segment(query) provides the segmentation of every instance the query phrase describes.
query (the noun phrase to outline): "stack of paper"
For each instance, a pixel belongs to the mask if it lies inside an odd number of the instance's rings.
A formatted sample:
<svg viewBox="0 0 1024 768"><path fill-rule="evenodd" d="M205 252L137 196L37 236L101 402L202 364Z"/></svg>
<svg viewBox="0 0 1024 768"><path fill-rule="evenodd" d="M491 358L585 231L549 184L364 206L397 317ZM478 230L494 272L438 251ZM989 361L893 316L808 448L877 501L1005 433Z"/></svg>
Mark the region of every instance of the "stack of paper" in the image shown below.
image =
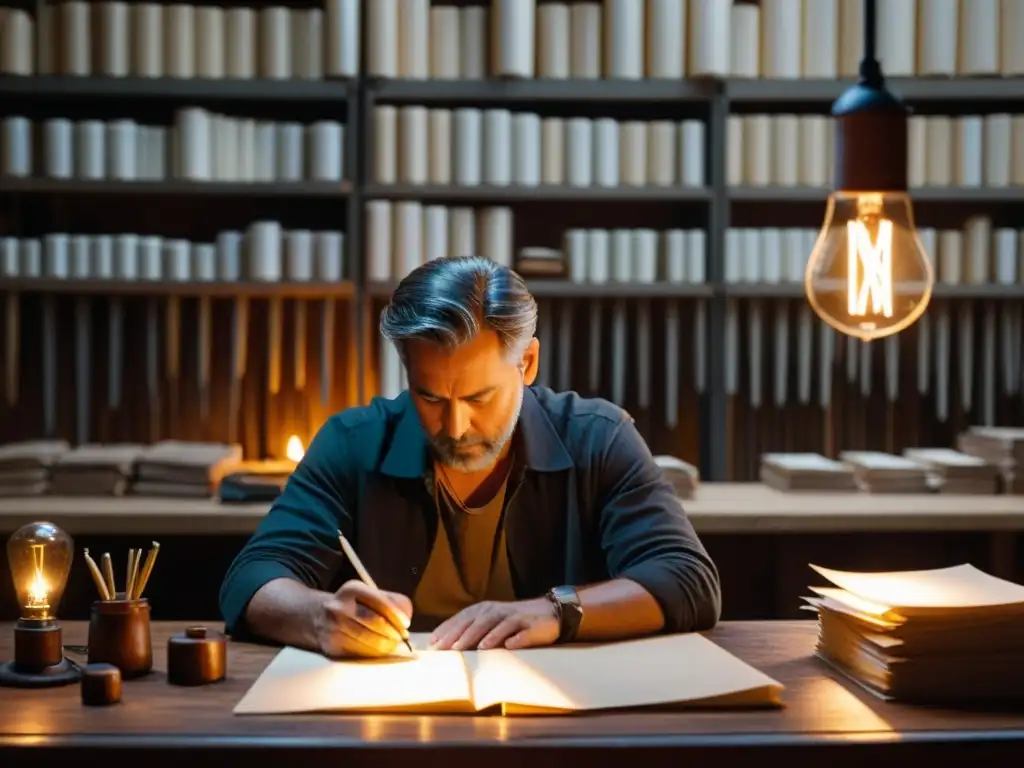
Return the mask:
<svg viewBox="0 0 1024 768"><path fill-rule="evenodd" d="M1005 491L1012 494L1024 494L1024 428L974 426L958 436L958 448L965 453L983 458L998 465L1002 471Z"/></svg>
<svg viewBox="0 0 1024 768"><path fill-rule="evenodd" d="M1024 587L986 574L969 565L922 571L857 573L810 566L836 587L811 587L816 596L803 598L819 617L817 656L880 697L918 703L943 703L1024 700Z"/></svg>
<svg viewBox="0 0 1024 768"><path fill-rule="evenodd" d="M291 648L282 649L235 707L235 714L278 714L308 712L477 713L497 711L503 714L561 714L590 711L659 706L708 708L780 706L783 686L699 634L670 635L626 642L510 651L502 649L466 652L426 650L428 635L413 634L412 643L415 653L382 660L331 660L319 654Z"/></svg>
<svg viewBox="0 0 1024 768"><path fill-rule="evenodd" d="M926 493L930 491L927 473L922 465L905 457L875 451L848 451L840 453L840 459L852 466L857 486L862 490L874 493Z"/></svg>
<svg viewBox="0 0 1024 768"><path fill-rule="evenodd" d="M699 484L700 477L698 468L673 456L661 455L653 457L655 461L662 470L665 479L671 483L678 497L682 499L691 499L695 497Z"/></svg>
<svg viewBox="0 0 1024 768"><path fill-rule="evenodd" d="M67 442L59 440L41 440L8 444L0 446L0 497L32 496L47 493L51 470L56 461L71 448Z"/></svg>
<svg viewBox="0 0 1024 768"><path fill-rule="evenodd" d="M783 491L857 491L853 468L847 464L829 459L819 454L811 453L769 453L761 455L760 479L766 486Z"/></svg>
<svg viewBox="0 0 1024 768"><path fill-rule="evenodd" d="M920 464L925 468L930 486L942 493L992 495L1000 492L1000 469L996 464L978 456L973 456L947 448L910 448L904 450L903 455L907 458Z"/></svg>
<svg viewBox="0 0 1024 768"><path fill-rule="evenodd" d="M137 479L132 489L135 494L141 495L175 497L207 497L214 494L222 477L242 461L241 446L216 443L197 443L168 440L159 442L146 449L138 459L137 468Z"/></svg>
<svg viewBox="0 0 1024 768"><path fill-rule="evenodd" d="M102 445L87 444L78 447L61 456L52 469L50 493L64 496L124 495L133 475L136 461L146 448L140 444L114 444Z"/></svg>

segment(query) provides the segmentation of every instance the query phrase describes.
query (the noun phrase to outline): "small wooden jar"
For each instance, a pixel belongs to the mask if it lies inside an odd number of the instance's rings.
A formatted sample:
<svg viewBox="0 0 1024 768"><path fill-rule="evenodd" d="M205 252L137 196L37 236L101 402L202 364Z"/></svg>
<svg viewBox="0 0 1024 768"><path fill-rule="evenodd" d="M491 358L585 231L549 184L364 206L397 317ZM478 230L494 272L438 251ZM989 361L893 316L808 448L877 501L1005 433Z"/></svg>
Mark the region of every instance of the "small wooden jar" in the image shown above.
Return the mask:
<svg viewBox="0 0 1024 768"><path fill-rule="evenodd" d="M169 684L183 686L196 686L214 683L224 679L226 672L226 639L221 633L209 630L201 626L187 627L185 632L170 637L168 641L167 654L167 674Z"/></svg>
<svg viewBox="0 0 1024 768"><path fill-rule="evenodd" d="M107 601L97 601L93 603L90 618L88 644L88 663L106 663L117 667L125 680L147 675L152 670L152 651L150 609L148 600L142 598L137 600L118 599Z"/></svg>
<svg viewBox="0 0 1024 768"><path fill-rule="evenodd" d="M86 664L82 671L81 688L81 697L83 705L90 706L106 706L120 702L122 694L122 679L120 671L116 666L104 663Z"/></svg>

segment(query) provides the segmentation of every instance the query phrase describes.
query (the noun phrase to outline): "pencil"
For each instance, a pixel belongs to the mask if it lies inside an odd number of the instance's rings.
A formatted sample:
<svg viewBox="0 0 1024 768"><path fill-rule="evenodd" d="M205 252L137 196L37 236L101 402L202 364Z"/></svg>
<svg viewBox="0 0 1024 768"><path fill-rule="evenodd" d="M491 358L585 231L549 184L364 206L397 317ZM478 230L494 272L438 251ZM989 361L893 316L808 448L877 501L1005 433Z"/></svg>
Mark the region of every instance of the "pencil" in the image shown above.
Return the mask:
<svg viewBox="0 0 1024 768"><path fill-rule="evenodd" d="M101 560L103 572L105 578L105 582L109 593L112 597L116 595L116 588L113 571L112 560L109 553L104 553Z"/></svg>
<svg viewBox="0 0 1024 768"><path fill-rule="evenodd" d="M372 577L365 568L354 549L342 533L338 530L338 537L343 552L356 571L360 579L368 586L375 590L379 589ZM403 640L410 653L414 653L409 638L408 634L402 627L401 631Z"/></svg>
<svg viewBox="0 0 1024 768"><path fill-rule="evenodd" d="M128 599L137 599L132 596L136 593L139 584L140 574L140 568L142 557L142 552L141 548L134 549L132 579L132 591L125 597Z"/></svg>
<svg viewBox="0 0 1024 768"><path fill-rule="evenodd" d="M144 590L147 584L160 548L160 544L154 540L151 548L148 553L137 584L134 590L134 599L141 599Z"/></svg>
<svg viewBox="0 0 1024 768"><path fill-rule="evenodd" d="M103 577L98 566L90 555L88 548L84 548L84 557L90 572L99 592L101 599L107 601L111 599Z"/></svg>
<svg viewBox="0 0 1024 768"><path fill-rule="evenodd" d="M134 584L133 577L135 570L135 549L130 548L128 552L125 599L127 600L131 600L131 595L134 590Z"/></svg>

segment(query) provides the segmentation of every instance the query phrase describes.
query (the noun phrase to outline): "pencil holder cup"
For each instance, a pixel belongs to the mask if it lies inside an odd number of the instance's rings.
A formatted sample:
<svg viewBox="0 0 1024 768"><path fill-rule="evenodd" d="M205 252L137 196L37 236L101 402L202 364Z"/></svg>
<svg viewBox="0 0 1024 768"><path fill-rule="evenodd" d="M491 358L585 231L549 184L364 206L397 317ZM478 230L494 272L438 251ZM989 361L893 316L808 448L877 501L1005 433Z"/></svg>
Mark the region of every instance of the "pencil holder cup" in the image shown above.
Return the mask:
<svg viewBox="0 0 1024 768"><path fill-rule="evenodd" d="M147 599L126 600L120 592L114 600L93 602L91 612L88 635L88 663L106 663L116 666L125 680L148 674L152 668L152 651L150 607Z"/></svg>

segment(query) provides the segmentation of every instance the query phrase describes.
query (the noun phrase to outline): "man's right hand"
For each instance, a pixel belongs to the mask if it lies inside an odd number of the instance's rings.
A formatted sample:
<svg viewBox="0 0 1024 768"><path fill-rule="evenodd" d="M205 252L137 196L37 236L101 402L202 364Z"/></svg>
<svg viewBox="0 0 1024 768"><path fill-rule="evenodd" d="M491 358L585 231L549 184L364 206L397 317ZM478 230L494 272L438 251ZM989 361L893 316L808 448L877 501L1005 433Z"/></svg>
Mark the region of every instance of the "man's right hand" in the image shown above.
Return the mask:
<svg viewBox="0 0 1024 768"><path fill-rule="evenodd" d="M412 603L405 595L373 589L361 581L353 580L347 582L323 604L316 626L317 641L323 654L330 657L382 657L392 655L406 636L412 613Z"/></svg>

